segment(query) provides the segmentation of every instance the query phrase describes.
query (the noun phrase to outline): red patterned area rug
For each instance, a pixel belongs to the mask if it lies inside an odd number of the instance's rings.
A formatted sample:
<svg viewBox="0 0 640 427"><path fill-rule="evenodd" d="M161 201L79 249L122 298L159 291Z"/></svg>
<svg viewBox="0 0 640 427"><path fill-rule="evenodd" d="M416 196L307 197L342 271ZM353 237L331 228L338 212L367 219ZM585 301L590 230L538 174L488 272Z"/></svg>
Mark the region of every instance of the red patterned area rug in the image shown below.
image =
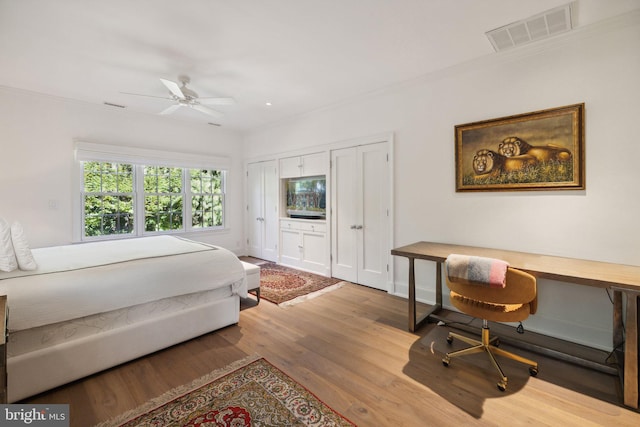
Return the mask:
<svg viewBox="0 0 640 427"><path fill-rule="evenodd" d="M159 398L121 416L98 425L100 427L156 427L163 426L204 427L287 426L356 426L351 422L319 400L316 396L265 360L256 356L250 356L227 367L213 372L185 386L172 390Z"/></svg>
<svg viewBox="0 0 640 427"><path fill-rule="evenodd" d="M309 299L342 286L345 282L341 280L309 273L272 263L261 264L260 279L260 292L261 298L282 306L292 305L307 299Z"/></svg>

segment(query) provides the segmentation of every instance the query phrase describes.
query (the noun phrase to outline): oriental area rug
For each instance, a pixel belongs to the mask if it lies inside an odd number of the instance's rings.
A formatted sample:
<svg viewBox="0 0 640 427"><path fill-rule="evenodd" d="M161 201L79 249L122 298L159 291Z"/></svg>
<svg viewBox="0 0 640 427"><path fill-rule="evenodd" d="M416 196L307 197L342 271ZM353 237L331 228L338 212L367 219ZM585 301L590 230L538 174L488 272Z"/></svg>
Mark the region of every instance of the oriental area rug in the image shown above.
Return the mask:
<svg viewBox="0 0 640 427"><path fill-rule="evenodd" d="M261 298L281 306L293 305L304 300L312 298L321 294L335 289L344 285L342 280L305 272L273 263L265 263L260 265L260 294Z"/></svg>
<svg viewBox="0 0 640 427"><path fill-rule="evenodd" d="M202 427L227 426L232 427L269 426L356 426L354 424L319 400L316 396L265 360L256 356L250 356L227 367L213 372L187 385L171 391L157 399L119 417L100 424L95 427L156 427L165 426Z"/></svg>

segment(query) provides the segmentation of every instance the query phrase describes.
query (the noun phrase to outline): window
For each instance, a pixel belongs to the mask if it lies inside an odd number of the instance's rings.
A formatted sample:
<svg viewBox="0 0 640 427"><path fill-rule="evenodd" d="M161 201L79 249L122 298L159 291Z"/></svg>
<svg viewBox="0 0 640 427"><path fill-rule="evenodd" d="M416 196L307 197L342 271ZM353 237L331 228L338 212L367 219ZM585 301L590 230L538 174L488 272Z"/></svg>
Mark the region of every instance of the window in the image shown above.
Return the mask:
<svg viewBox="0 0 640 427"><path fill-rule="evenodd" d="M81 161L83 182L82 187L82 240L128 235L138 235L187 231L209 230L224 227L225 170L194 169L166 166L151 166L95 161Z"/></svg>
<svg viewBox="0 0 640 427"><path fill-rule="evenodd" d="M223 175L222 171L212 170L195 170L193 168L190 172L191 194L191 207L192 227L196 228L219 227L223 225L223 203L224 199L223 184Z"/></svg>
<svg viewBox="0 0 640 427"><path fill-rule="evenodd" d="M134 230L134 194L133 190L134 172L133 165L102 162L85 162L83 171L84 183L84 236L89 237L118 234L131 234Z"/></svg>
<svg viewBox="0 0 640 427"><path fill-rule="evenodd" d="M158 231L179 230L183 228L183 196L182 189L183 187L182 168L177 168L154 166L144 166L144 199L145 231L149 232Z"/></svg>

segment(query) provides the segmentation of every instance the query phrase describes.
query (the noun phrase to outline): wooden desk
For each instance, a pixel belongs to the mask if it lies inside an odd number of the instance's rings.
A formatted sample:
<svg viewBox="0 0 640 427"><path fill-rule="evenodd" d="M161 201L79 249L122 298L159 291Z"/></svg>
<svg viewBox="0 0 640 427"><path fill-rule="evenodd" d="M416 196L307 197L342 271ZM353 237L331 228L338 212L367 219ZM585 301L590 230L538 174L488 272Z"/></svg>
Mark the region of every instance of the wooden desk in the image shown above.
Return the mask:
<svg viewBox="0 0 640 427"><path fill-rule="evenodd" d="M638 307L640 292L640 266L633 266L567 258L487 248L427 242L419 242L393 249L390 254L409 258L409 330L413 332L433 314L442 308L442 264L451 253L497 258L507 261L511 267L527 271L535 277L611 289L614 295L613 336L613 347L616 348L624 342L624 364L622 375L624 390L624 405L638 409ZM437 262L436 281L436 303L432 309L418 319L416 313L415 270L415 258ZM626 297L626 321L623 321L623 293Z"/></svg>

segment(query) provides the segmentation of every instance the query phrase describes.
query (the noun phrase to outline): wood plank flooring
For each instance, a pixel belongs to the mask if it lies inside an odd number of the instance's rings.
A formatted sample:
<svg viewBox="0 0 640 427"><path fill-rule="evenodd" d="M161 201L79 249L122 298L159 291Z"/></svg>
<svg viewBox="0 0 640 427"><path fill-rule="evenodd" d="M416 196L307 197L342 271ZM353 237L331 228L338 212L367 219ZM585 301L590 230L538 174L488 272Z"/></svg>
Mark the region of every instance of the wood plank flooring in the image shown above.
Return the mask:
<svg viewBox="0 0 640 427"><path fill-rule="evenodd" d="M370 288L349 284L337 290L288 308L281 308L263 300L259 305L245 300L239 324L208 334L29 399L31 403L70 403L71 426L86 427L129 410L167 391L250 354L259 354L302 384L330 406L360 426L516 426L520 425L551 426L640 426L640 413L620 405L620 387L616 377L516 349L516 351L539 362L541 371L537 377L530 377L526 366L507 360L499 360L509 379L508 390L503 393L496 389L497 376L485 355L481 354L453 360L447 369L441 362L442 353L464 345L456 342L450 347L446 342L447 327L428 324L415 333L407 332L407 301Z"/></svg>

